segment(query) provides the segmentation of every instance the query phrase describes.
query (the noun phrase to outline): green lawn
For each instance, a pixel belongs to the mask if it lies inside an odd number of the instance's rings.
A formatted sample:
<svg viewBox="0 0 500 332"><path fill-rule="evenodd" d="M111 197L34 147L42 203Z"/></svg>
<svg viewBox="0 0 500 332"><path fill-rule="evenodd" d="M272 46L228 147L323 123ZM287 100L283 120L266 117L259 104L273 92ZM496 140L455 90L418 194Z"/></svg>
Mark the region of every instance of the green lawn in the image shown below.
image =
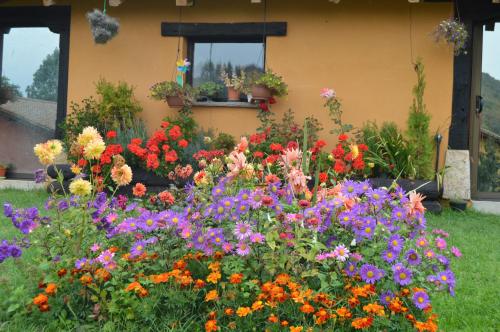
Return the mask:
<svg viewBox="0 0 500 332"><path fill-rule="evenodd" d="M499 248L500 230L500 217L472 212L458 213L447 210L440 216L428 215L429 226L433 228L441 228L450 233L449 245L453 245L459 247L463 254L462 258L454 261L453 266L457 279L456 297L443 296L433 299L434 308L440 315L440 326L443 331L451 332L460 331L479 331L483 332L500 330L500 252ZM0 264L0 305L8 298L13 298L11 292L18 286L24 286L27 290L36 287L36 279L28 278L24 270L28 267L22 260L17 261L10 260ZM25 207L34 205L41 206L48 195L42 191L28 192L10 190L0 191L0 203L8 201L19 207ZM10 238L18 233L3 215L0 219L0 238ZM33 253L28 250L24 255L24 260L34 260ZM23 327L24 330L36 330L36 328ZM2 326L0 318L0 331Z"/></svg>

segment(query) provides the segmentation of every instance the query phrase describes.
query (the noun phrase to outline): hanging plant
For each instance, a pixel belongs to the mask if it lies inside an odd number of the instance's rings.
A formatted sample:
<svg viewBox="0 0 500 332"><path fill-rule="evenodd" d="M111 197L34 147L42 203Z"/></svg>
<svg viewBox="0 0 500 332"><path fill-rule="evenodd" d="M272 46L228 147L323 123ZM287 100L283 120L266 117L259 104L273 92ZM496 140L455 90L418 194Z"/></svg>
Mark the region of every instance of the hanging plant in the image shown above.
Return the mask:
<svg viewBox="0 0 500 332"><path fill-rule="evenodd" d="M95 9L91 12L87 13L87 17L89 21L94 39L95 43L100 44L105 44L114 37L118 34L119 28L119 23L117 19L109 16L106 13L106 0L104 3L104 10L102 11Z"/></svg>
<svg viewBox="0 0 500 332"><path fill-rule="evenodd" d="M469 34L466 28L465 24L459 21L451 19L447 19L442 21L437 27L434 33L437 42L444 41L449 44L453 44L454 48L454 52L456 56L467 53L466 49L469 38Z"/></svg>

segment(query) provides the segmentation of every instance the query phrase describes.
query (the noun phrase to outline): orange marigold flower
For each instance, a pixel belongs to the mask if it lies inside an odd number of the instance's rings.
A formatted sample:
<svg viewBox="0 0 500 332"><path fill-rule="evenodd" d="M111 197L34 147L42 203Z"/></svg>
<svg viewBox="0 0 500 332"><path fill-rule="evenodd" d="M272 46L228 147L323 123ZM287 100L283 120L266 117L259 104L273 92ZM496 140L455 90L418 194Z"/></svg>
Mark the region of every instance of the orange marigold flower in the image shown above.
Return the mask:
<svg viewBox="0 0 500 332"><path fill-rule="evenodd" d="M50 310L50 306L48 304L44 304L40 306L39 307L40 312L46 312Z"/></svg>
<svg viewBox="0 0 500 332"><path fill-rule="evenodd" d="M389 302L389 306L388 306L391 311L395 313L403 312L407 311L407 309L403 307L403 304L401 300L397 297L396 297Z"/></svg>
<svg viewBox="0 0 500 332"><path fill-rule="evenodd" d="M272 314L268 317L268 321L272 323L277 323L279 320L277 316L273 314Z"/></svg>
<svg viewBox="0 0 500 332"><path fill-rule="evenodd" d="M304 313L313 313L315 310L313 306L308 303L306 303L300 307L300 311Z"/></svg>
<svg viewBox="0 0 500 332"><path fill-rule="evenodd" d="M217 323L217 321L215 320L208 320L205 324L205 331L208 332L213 332L218 330Z"/></svg>
<svg viewBox="0 0 500 332"><path fill-rule="evenodd" d="M218 300L219 297L218 294L217 290L211 290L206 294L205 299L206 302Z"/></svg>
<svg viewBox="0 0 500 332"><path fill-rule="evenodd" d="M208 275L206 281L215 284L221 279L221 274L218 272L213 272Z"/></svg>
<svg viewBox="0 0 500 332"><path fill-rule="evenodd" d="M168 282L170 278L170 274L168 273L161 273L163 274L155 275L151 276L152 281L156 284L163 283L164 283Z"/></svg>
<svg viewBox="0 0 500 332"><path fill-rule="evenodd" d="M275 280L278 285L286 285L290 280L290 276L287 274L279 274L276 278L276 280Z"/></svg>
<svg viewBox="0 0 500 332"><path fill-rule="evenodd" d="M235 284L239 284L241 283L243 278L243 274L241 273L234 273L236 274L232 274L229 279L230 283Z"/></svg>
<svg viewBox="0 0 500 332"><path fill-rule="evenodd" d="M323 308L321 308L315 313L316 319L316 324L321 325L323 324L328 320L330 316L328 312Z"/></svg>
<svg viewBox="0 0 500 332"><path fill-rule="evenodd" d="M250 307L239 307L236 312L236 314L240 317L246 317L249 313L250 315L251 311Z"/></svg>
<svg viewBox="0 0 500 332"><path fill-rule="evenodd" d="M260 301L255 301L252 305L252 307L251 307L253 311L257 311L263 308L264 307L263 302L259 300Z"/></svg>
<svg viewBox="0 0 500 332"><path fill-rule="evenodd" d="M346 307L342 307L338 309L337 308L336 312L340 318L347 319L348 319L352 317L352 313Z"/></svg>
<svg viewBox="0 0 500 332"><path fill-rule="evenodd" d="M194 287L198 289L199 289L203 288L206 284L205 281L201 280L202 279L198 279L195 281L195 285Z"/></svg>
<svg viewBox="0 0 500 332"><path fill-rule="evenodd" d="M67 274L67 270L63 268L59 270L58 271L57 273L58 277L62 278L63 276Z"/></svg>
<svg viewBox="0 0 500 332"><path fill-rule="evenodd" d="M232 316L234 314L234 310L231 308L226 308L224 311L225 314L229 316Z"/></svg>
<svg viewBox="0 0 500 332"><path fill-rule="evenodd" d="M217 315L218 314L214 311L210 311L212 312L209 312L208 317L210 319L216 319Z"/></svg>
<svg viewBox="0 0 500 332"><path fill-rule="evenodd" d="M384 307L376 303L370 303L370 304L363 306L363 310L368 313L374 314L378 316L385 316Z"/></svg>
<svg viewBox="0 0 500 332"><path fill-rule="evenodd" d="M220 270L220 262L216 261L217 262L213 262L208 265L209 270L213 271L211 272L216 272Z"/></svg>
<svg viewBox="0 0 500 332"><path fill-rule="evenodd" d="M96 270L95 275L97 278L103 281L109 281L111 278L111 273L105 269L104 268L100 268Z"/></svg>
<svg viewBox="0 0 500 332"><path fill-rule="evenodd" d="M281 326L285 327L289 325L289 322L285 320L280 323L281 325Z"/></svg>
<svg viewBox="0 0 500 332"><path fill-rule="evenodd" d="M372 324L373 322L373 318L371 317L361 317L363 318L358 318L354 319L351 323L351 326L356 329L365 329L369 328Z"/></svg>
<svg viewBox="0 0 500 332"><path fill-rule="evenodd" d="M93 280L91 276L86 274L81 277L80 278L80 282L83 284L81 285L87 286L91 284Z"/></svg>
<svg viewBox="0 0 500 332"><path fill-rule="evenodd" d="M179 260L175 262L173 268L174 266L174 269L184 270L187 266L187 264L184 260L180 259L182 260Z"/></svg>
<svg viewBox="0 0 500 332"><path fill-rule="evenodd" d="M304 329L303 328L302 326L293 327L295 326L290 326L290 332L300 332Z"/></svg>
<svg viewBox="0 0 500 332"><path fill-rule="evenodd" d="M57 290L57 285L53 283L49 283L45 289L45 293L48 295L52 295L56 294Z"/></svg>
<svg viewBox="0 0 500 332"><path fill-rule="evenodd" d="M44 305L45 303L46 305L48 301L48 297L44 294L42 293L38 295L33 299L33 303L38 306Z"/></svg>
<svg viewBox="0 0 500 332"><path fill-rule="evenodd" d="M360 304L360 302L358 298L356 297L352 297L348 299L348 304L349 302L350 307L355 307Z"/></svg>

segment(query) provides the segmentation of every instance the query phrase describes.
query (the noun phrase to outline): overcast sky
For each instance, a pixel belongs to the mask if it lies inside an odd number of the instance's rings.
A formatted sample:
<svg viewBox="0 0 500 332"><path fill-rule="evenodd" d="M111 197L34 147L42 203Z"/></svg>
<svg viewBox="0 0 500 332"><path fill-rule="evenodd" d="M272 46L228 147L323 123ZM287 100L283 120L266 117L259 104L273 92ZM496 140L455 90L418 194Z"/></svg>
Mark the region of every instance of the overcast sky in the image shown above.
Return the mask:
<svg viewBox="0 0 500 332"><path fill-rule="evenodd" d="M21 88L21 92L25 95L26 86L30 86L33 80L33 75L48 54L52 54L54 50L59 47L59 35L53 33L47 28L12 28L9 34L4 34L3 62L2 75L8 77L12 83L18 84Z"/></svg>
<svg viewBox="0 0 500 332"><path fill-rule="evenodd" d="M500 23L496 23L495 27L495 31L491 32L489 31L484 31L483 48L483 72L487 72L495 78L500 80Z"/></svg>

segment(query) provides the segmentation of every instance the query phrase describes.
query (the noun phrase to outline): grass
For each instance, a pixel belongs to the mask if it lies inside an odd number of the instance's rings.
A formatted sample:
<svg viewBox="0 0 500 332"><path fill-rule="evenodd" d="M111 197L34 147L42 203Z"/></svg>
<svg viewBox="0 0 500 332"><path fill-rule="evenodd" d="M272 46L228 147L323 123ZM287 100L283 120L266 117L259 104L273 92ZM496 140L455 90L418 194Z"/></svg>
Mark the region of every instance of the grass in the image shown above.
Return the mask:
<svg viewBox="0 0 500 332"><path fill-rule="evenodd" d="M477 331L486 332L499 330L500 306L500 251L498 247L500 235L500 217L492 215L486 215L470 211L462 213L445 210L440 216L428 215L428 223L430 228L441 228L450 234L449 246L458 246L463 253L463 257L454 261L452 267L456 274L457 282L456 294L455 298L443 294L433 299L433 305L440 318L440 327L442 331L450 332L461 331ZM26 269L29 263L36 260L36 252L28 250L23 255L23 260L16 261L10 260L0 264L0 306L6 298L13 297L12 291L19 286L31 290L36 284L36 276L27 277ZM26 192L14 190L2 190L0 194L0 204L7 200L18 207L37 206L41 207L47 197L46 193L39 191ZM0 239L13 237L19 234L3 215L0 219ZM22 326L22 322L16 322L16 326L11 326L10 331L18 330L35 331L36 327ZM0 322L0 331L3 326Z"/></svg>

